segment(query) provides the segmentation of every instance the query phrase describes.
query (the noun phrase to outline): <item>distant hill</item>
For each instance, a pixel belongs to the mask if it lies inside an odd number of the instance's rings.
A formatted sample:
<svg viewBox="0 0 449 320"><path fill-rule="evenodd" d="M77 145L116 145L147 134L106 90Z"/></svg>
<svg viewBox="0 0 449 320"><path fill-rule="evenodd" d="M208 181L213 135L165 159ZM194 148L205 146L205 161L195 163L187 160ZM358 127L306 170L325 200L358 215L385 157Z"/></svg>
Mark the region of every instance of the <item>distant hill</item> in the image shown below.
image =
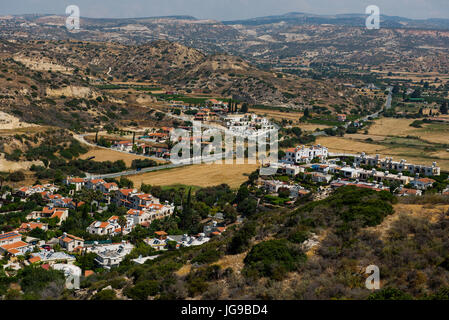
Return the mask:
<svg viewBox="0 0 449 320"><path fill-rule="evenodd" d="M238 24L242 25L253 26L278 23L282 22L295 25L314 24L324 24L348 26L365 26L366 14L347 14L325 15L321 15L298 12L291 12L286 14L253 18L249 19L239 20L223 21L223 24L228 25L234 25ZM390 28L432 29L436 29L449 30L449 19L412 19L396 16L381 15L381 23L383 27Z"/></svg>

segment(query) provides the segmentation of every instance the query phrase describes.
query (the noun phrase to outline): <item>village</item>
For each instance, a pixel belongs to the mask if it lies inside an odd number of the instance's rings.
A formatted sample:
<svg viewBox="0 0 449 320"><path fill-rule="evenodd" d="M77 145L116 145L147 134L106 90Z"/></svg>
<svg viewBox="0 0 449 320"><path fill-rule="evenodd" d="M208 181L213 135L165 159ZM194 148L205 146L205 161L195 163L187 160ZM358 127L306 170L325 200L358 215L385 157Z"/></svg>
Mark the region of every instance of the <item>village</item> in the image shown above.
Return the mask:
<svg viewBox="0 0 449 320"><path fill-rule="evenodd" d="M27 222L21 224L19 228L8 232L3 232L0 236L0 256L4 262L3 267L8 275L8 271L13 273L25 266L36 263L45 269L63 270L67 277L81 275L81 268L75 265L76 257L88 253L96 253L95 264L98 268L107 270L118 266L123 260L136 247L129 241L111 242L112 238L129 234L137 226L147 229L153 221L163 219L174 214L175 206L167 201L160 203L159 199L149 194L143 193L133 188L129 189L119 188L117 183L105 181L101 179L90 179L74 177L67 177L61 186L51 184L23 187L3 195L3 200L13 197L18 197L20 202L27 202L38 194L46 204L40 211L33 211L26 216ZM126 212L124 216L111 216L104 221L94 221L87 227L86 232L94 236L101 236L109 240L87 241L80 237L64 232L55 232L61 235L45 241L30 235L37 230L48 231L50 227L57 229L68 218L70 213L82 207L85 203L72 198L84 190L96 191L103 196L101 200L93 204L98 213L104 211L111 205L121 208ZM185 247L202 245L215 236L220 236L226 229L222 223L218 223L214 219L210 219L210 223L205 225L203 232L195 235L170 235L163 231L156 231L153 238L142 239L145 243L156 251L163 251ZM141 257L132 260L137 264L141 264L150 259L155 259L157 255ZM68 187L70 197L61 195L57 192L63 187ZM82 274L86 277L93 274L93 270L87 270ZM216 218L223 219L222 214L218 214Z"/></svg>
<svg viewBox="0 0 449 320"><path fill-rule="evenodd" d="M312 186L318 194L329 194L329 191L344 186L352 186L371 189L377 191L388 191L400 196L421 196L425 193L433 190L444 195L449 195L447 174L443 175L447 179L441 178L441 170L434 161L431 165L410 164L404 159L395 162L391 157L381 159L379 155L369 156L364 153L351 158L346 155L339 156L329 152L327 147L318 145L308 147L303 145L295 148L287 149L283 158L278 163L271 163L277 170L277 175L273 177L265 177L258 180L259 186L272 195L278 195L283 191L287 191L288 197L294 200L312 192L303 186L307 185ZM435 188L438 183L439 190Z"/></svg>
<svg viewBox="0 0 449 320"><path fill-rule="evenodd" d="M24 203L38 193L47 204L39 211L33 211L26 217L28 221L16 229L0 235L0 254L9 261L2 267L14 270L20 269L22 265L40 264L45 268L55 267L63 269L73 275L80 272L79 268L73 265L76 259L73 254L91 252L98 254L95 260L98 267L109 269L117 266L135 247L128 240L115 243L108 241L86 241L80 237L65 233L46 241L30 236L29 232L35 229L48 230L50 221L58 226L66 220L72 210L82 207L86 203L76 200L76 194L85 190L97 191L103 198L93 204L100 213L112 204L127 211L123 216L112 215L104 221L94 221L85 229L89 234L111 238L128 234L137 226L148 228L153 221L163 219L174 214L175 206L167 201L163 202L151 194L140 192L135 188L121 188L114 182L108 182L102 179L92 179L73 177L67 177L61 186L51 184L23 187L4 195L2 198L16 196ZM334 156L324 145L307 146L303 146L287 149L283 158L276 163L270 163L277 168L276 176L260 176L256 182L256 186L264 191L262 201L279 205L291 205L298 199L313 194L316 200L325 197L333 190L345 186L352 186L380 191L388 191L400 196L421 196L440 184L441 194L449 195L448 180L436 181L443 174L435 162L430 165L410 164L406 160L396 161L389 157L381 159L379 155L369 156L363 153L353 158ZM147 238L143 241L157 251L202 245L227 230L225 225L212 220L201 233L193 235L171 235L163 231L156 231L153 238ZM64 187L69 187L69 196L63 196L57 192ZM134 263L143 263L154 256L140 257ZM216 218L223 219L219 213Z"/></svg>

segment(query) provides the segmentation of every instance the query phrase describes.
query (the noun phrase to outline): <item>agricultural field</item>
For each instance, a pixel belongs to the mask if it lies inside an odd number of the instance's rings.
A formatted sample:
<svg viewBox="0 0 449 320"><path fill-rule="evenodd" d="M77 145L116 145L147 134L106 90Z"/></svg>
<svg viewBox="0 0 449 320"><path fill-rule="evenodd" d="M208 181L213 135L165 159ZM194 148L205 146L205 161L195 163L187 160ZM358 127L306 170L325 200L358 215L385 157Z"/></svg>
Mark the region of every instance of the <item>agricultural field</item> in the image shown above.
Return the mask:
<svg viewBox="0 0 449 320"><path fill-rule="evenodd" d="M303 113L294 111L284 112L277 110L271 109L253 108L249 108L249 112L253 112L259 115L264 116L270 119L274 119L278 121L282 121L283 119L287 120L291 120L295 123L298 123L300 118L303 116Z"/></svg>
<svg viewBox="0 0 449 320"><path fill-rule="evenodd" d="M422 124L422 128L416 128L409 125L415 120L408 119L383 118L375 121L368 131L369 135L390 136L413 136L431 143L444 144L449 144L449 124L441 123Z"/></svg>
<svg viewBox="0 0 449 320"><path fill-rule="evenodd" d="M101 148L93 148L86 153L81 156L80 155L80 159L87 159L91 157L95 157L93 160L101 162L104 161L109 161L114 162L118 160L123 160L128 168L130 167L133 160L140 159L149 159L148 157L130 154L123 152L112 150L105 149ZM161 162L163 161L158 161Z"/></svg>
<svg viewBox="0 0 449 320"><path fill-rule="evenodd" d="M435 160L443 170L449 170L449 153L448 149L449 139L449 125L441 123L423 124L421 129L409 126L415 120L406 119L382 118L376 121L370 128L367 134L347 134L343 137L318 137L317 143L328 146L331 152L358 153L364 152L370 155L379 154L383 157L390 156L397 160L403 159L420 164L430 164Z"/></svg>
<svg viewBox="0 0 449 320"><path fill-rule="evenodd" d="M146 173L138 175L130 176L128 178L133 181L135 186L139 187L142 183L146 184L162 186L179 185L179 184L193 186L203 187L214 186L222 184L227 184L232 188L237 188L248 179L247 175L248 175L260 167L256 164L225 165L213 164L203 164L199 165L195 165Z"/></svg>
<svg viewBox="0 0 449 320"><path fill-rule="evenodd" d="M316 131L317 129L322 130L326 129L327 128L332 128L332 126L321 124L305 123L301 123L299 126L300 129L304 131Z"/></svg>

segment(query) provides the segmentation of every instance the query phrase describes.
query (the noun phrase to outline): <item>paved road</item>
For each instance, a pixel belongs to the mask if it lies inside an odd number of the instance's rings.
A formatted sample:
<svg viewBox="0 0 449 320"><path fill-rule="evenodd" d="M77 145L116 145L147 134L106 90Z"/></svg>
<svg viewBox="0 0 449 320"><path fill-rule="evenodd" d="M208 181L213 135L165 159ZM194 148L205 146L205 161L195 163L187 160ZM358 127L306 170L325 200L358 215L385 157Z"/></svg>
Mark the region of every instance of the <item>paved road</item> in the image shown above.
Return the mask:
<svg viewBox="0 0 449 320"><path fill-rule="evenodd" d="M115 173L105 174L94 174L86 173L86 177L90 179L94 179L117 178L123 176L137 175L144 173L157 171L161 170L187 166L192 165L192 161L197 160L198 163L204 163L210 161L219 160L223 158L223 154L220 153L212 156L198 159L188 159L182 160L177 163L169 163L164 165L160 165L155 167L149 167L140 169L139 171L134 169ZM85 135L78 135L74 134L74 138L80 142L88 145L93 147L97 147L118 152L129 154L133 154L125 151L115 150L109 148L98 146L87 141L84 138ZM151 159L166 161L166 159L145 156Z"/></svg>
<svg viewBox="0 0 449 320"><path fill-rule="evenodd" d="M374 113L370 115L368 115L362 118L358 119L358 121L366 121L370 119L371 118L377 118L379 115L381 111L387 110L391 108L392 100L392 92L393 86L392 88L391 86L386 89L390 92L389 93L384 107L385 108L381 110ZM325 131L317 131L311 134L316 137L319 136L326 135ZM346 129L347 129L351 122L347 122L343 127Z"/></svg>
<svg viewBox="0 0 449 320"><path fill-rule="evenodd" d="M191 164L174 164L172 163L167 165L162 165L154 167L143 168L139 171L135 170L122 171L122 172L107 174L90 174L86 173L87 178L94 179L116 178L123 176L127 176L140 174L150 172L157 171L165 169L169 169L178 167L187 166Z"/></svg>
<svg viewBox="0 0 449 320"><path fill-rule="evenodd" d="M149 156L145 155L138 155L134 153L126 152L128 151L117 150L101 146L91 143L84 139L84 137L88 134L84 134L80 135L74 134L73 137L80 142L84 144L86 144L92 147L95 147L107 150L110 150L127 154L131 155L140 156L146 157L153 160L167 162L167 159L156 157Z"/></svg>

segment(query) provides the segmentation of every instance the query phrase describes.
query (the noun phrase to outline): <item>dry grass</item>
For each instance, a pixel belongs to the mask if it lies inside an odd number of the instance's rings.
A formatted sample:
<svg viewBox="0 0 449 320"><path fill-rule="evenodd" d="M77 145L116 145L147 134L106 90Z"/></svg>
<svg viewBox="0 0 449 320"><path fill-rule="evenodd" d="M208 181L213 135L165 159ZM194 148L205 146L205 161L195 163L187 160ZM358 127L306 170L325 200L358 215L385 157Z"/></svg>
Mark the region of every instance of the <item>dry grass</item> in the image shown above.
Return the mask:
<svg viewBox="0 0 449 320"><path fill-rule="evenodd" d="M411 127L410 124L415 120L411 119L405 119L383 118L375 121L367 133L372 135L385 136L415 136L432 143L449 143L449 125L444 125L424 124L422 128Z"/></svg>
<svg viewBox="0 0 449 320"><path fill-rule="evenodd" d="M383 136L402 136L413 135L420 129L409 126L415 120L411 119L404 119L386 118L382 118L377 120L370 128L368 132L369 134Z"/></svg>
<svg viewBox="0 0 449 320"><path fill-rule="evenodd" d="M378 232L380 233L380 238L384 239L388 231L391 227L394 222L398 220L401 215L403 215L418 218L423 218L428 219L432 222L436 222L440 214L449 211L449 205L436 204L432 205L411 204L407 204L399 203L394 206L395 213L385 218L383 222L379 225L375 227L370 227L366 229L368 230Z"/></svg>
<svg viewBox="0 0 449 320"><path fill-rule="evenodd" d="M139 186L143 183L152 185L165 186L175 185L179 184L186 185L203 187L214 186L221 184L227 184L232 188L237 188L248 179L246 175L254 171L259 167L255 164L228 165L210 164L201 164L172 169L146 173L127 177L132 180L135 186Z"/></svg>
<svg viewBox="0 0 449 320"><path fill-rule="evenodd" d="M380 118L370 128L367 134L347 134L343 137L321 137L317 138L317 142L328 147L331 152L347 153L352 154L359 154L363 152L370 155L378 154L382 157L391 156L397 160L406 159L409 163L424 164L430 164L435 160L443 170L449 170L449 152L438 145L431 145L436 144L448 143L449 129L449 125L441 124L424 124L422 128L414 128L409 125L415 120L409 119ZM419 138L420 140L403 140L408 136ZM371 142L365 141L369 138L373 140ZM435 150L428 149L434 147Z"/></svg>
<svg viewBox="0 0 449 320"><path fill-rule="evenodd" d="M38 165L42 165L44 164L40 161L23 161L17 162L13 161L9 161L5 159L3 154L0 154L0 172L11 172L21 170L28 170L33 164Z"/></svg>
<svg viewBox="0 0 449 320"><path fill-rule="evenodd" d="M302 123L298 126L304 131L314 131L317 129L318 129L322 130L327 128L331 128L333 126L324 125L320 124Z"/></svg>
<svg viewBox="0 0 449 320"><path fill-rule="evenodd" d="M269 118L273 118L276 120L281 121L284 119L288 120L292 120L294 122L299 122L299 120L303 115L303 113L299 112L283 112L274 110L262 109L253 108L249 108L249 112L253 112L259 115L265 116L265 117Z"/></svg>
<svg viewBox="0 0 449 320"><path fill-rule="evenodd" d="M179 277L183 277L186 276L190 273L192 266L191 264L185 264L178 270L174 273Z"/></svg>
<svg viewBox="0 0 449 320"><path fill-rule="evenodd" d="M427 152L411 147L401 147L393 146L389 147L381 144L363 142L352 137L354 135L347 135L344 137L320 137L317 139L317 143L327 146L331 152L354 154L360 154L362 151L369 155L373 155L378 154L382 157L390 156L397 160L406 159L410 163L430 165L434 160L443 170L449 171L449 153L441 150L437 152ZM367 135L363 137L370 137Z"/></svg>
<svg viewBox="0 0 449 320"><path fill-rule="evenodd" d="M123 160L128 167L130 167L133 160L138 159L150 159L147 157L129 154L122 152L111 150L99 148L94 148L84 154L79 159L86 159L90 157L95 156L94 161L109 161L113 162L119 160ZM162 161L157 161L160 162Z"/></svg>
<svg viewBox="0 0 449 320"><path fill-rule="evenodd" d="M234 272L238 273L242 270L244 266L244 262L243 261L247 254L247 252L242 253L234 255L227 255L222 258L214 264L219 265L224 270L228 268L232 268Z"/></svg>
<svg viewBox="0 0 449 320"><path fill-rule="evenodd" d="M321 137L317 138L317 143L328 147L331 152L339 152L359 154L359 153L364 152L368 154L372 154L381 153L390 149L382 145L378 145L364 142L353 139L349 135L345 137Z"/></svg>

